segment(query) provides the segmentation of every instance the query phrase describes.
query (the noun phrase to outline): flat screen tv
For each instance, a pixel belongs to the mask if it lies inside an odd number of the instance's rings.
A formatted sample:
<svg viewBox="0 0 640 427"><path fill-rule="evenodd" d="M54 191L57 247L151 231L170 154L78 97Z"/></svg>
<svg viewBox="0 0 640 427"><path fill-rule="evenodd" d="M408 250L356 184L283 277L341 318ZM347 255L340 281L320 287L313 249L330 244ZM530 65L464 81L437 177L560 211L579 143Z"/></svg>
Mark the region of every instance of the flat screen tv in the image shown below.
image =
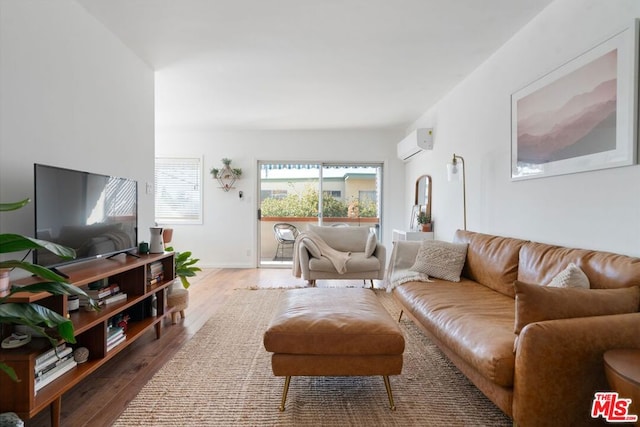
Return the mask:
<svg viewBox="0 0 640 427"><path fill-rule="evenodd" d="M72 260L65 260L46 250L34 250L34 262L45 267L54 267L72 262L76 262L133 251L137 246L137 181L129 179L67 169L39 164L34 164L34 177L35 237L73 248L76 252L76 258Z"/></svg>

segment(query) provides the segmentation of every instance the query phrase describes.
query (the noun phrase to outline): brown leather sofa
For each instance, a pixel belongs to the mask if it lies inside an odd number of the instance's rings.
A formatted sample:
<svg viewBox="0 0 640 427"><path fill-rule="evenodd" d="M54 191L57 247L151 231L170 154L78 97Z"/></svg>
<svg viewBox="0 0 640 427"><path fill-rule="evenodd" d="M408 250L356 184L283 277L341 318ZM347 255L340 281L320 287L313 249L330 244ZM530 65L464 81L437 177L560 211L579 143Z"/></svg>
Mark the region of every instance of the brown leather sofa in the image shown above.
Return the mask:
<svg viewBox="0 0 640 427"><path fill-rule="evenodd" d="M520 426L576 426L606 424L601 418L593 419L590 412L595 391L609 390L603 366L604 351L616 348L640 348L640 315L636 301L631 313L555 319L529 323L516 336L514 328L522 296L516 305L516 281L539 285L547 284L572 261L588 276L591 289L630 288L613 292L633 292L640 296L640 259L604 252L566 248L516 239L458 230L453 242L469 243L460 283L435 279L430 283L410 281L393 288L393 294L403 310L441 349L460 370L491 400ZM390 268L410 268L412 252L417 253L420 242L396 242ZM404 252L401 258L394 253L399 250ZM566 307L554 307L561 311Z"/></svg>

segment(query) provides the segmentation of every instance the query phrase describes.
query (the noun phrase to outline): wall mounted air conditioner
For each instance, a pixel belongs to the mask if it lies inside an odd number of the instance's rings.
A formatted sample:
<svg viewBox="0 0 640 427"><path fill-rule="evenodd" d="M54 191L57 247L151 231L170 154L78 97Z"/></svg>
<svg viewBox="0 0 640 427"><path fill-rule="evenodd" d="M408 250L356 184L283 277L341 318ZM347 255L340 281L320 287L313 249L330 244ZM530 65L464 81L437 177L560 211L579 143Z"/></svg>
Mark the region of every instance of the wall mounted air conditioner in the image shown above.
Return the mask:
<svg viewBox="0 0 640 427"><path fill-rule="evenodd" d="M433 128L423 128L421 129L417 129L412 132L397 145L397 152L398 158L406 162L421 151L424 150L433 150Z"/></svg>

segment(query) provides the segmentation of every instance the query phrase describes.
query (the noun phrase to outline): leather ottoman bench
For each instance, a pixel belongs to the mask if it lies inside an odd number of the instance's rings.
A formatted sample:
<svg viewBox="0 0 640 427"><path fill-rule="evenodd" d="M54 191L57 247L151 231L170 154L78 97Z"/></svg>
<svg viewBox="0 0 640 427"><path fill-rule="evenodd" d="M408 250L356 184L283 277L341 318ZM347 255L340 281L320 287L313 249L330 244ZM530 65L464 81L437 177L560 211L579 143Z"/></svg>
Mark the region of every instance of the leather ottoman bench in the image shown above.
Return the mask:
<svg viewBox="0 0 640 427"><path fill-rule="evenodd" d="M287 291L264 335L264 345L267 351L272 352L272 368L274 376L286 376L280 409L284 411L291 376L366 376L379 375L383 376L391 410L396 410L388 376L401 374L405 342L400 328L381 304L373 291L361 288L345 289L307 288Z"/></svg>

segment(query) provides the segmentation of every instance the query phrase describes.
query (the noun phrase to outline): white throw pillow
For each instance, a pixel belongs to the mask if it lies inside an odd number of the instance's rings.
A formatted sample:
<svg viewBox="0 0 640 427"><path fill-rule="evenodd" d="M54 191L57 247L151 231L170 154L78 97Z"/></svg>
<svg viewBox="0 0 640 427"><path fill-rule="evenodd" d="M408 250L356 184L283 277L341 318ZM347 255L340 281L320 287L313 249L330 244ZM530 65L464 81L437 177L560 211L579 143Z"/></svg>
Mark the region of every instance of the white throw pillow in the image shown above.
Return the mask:
<svg viewBox="0 0 640 427"><path fill-rule="evenodd" d="M459 282L461 273L465 263L468 243L452 243L441 241L424 240L421 244L413 266L409 270L420 272L432 277L455 282Z"/></svg>
<svg viewBox="0 0 640 427"><path fill-rule="evenodd" d="M370 258L373 254L377 246L377 237L375 233L371 232L372 233L369 233L365 249L365 257Z"/></svg>
<svg viewBox="0 0 640 427"><path fill-rule="evenodd" d="M570 263L566 268L555 276L547 286L551 287L570 288L579 288L590 289L590 283L588 278L584 272L574 263Z"/></svg>
<svg viewBox="0 0 640 427"><path fill-rule="evenodd" d="M280 235L282 239L286 240L291 241L295 240L295 237L293 231L289 229L281 229L280 231Z"/></svg>

